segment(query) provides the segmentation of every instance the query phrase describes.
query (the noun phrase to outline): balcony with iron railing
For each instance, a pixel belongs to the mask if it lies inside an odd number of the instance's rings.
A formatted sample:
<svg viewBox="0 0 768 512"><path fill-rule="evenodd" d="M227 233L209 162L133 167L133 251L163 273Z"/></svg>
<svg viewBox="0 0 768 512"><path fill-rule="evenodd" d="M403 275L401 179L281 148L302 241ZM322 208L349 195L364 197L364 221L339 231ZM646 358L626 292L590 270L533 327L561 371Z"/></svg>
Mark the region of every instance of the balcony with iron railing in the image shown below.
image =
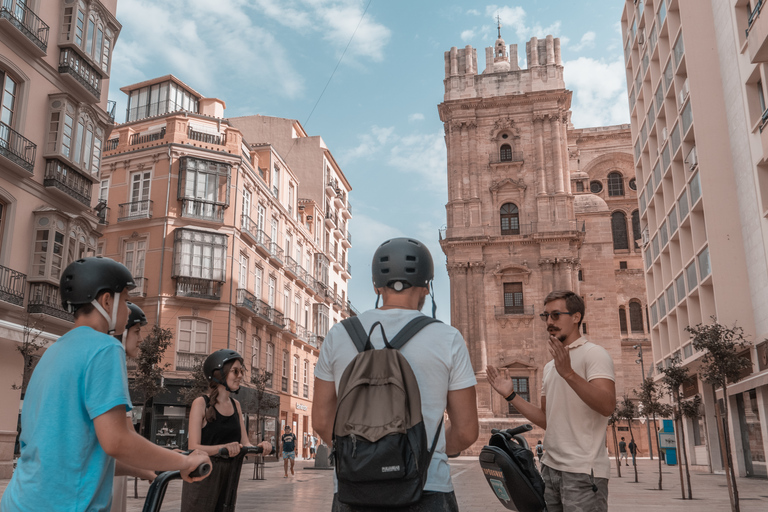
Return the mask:
<svg viewBox="0 0 768 512"><path fill-rule="evenodd" d="M147 219L152 218L153 210L153 200L143 200L141 201L136 201L128 203L123 203L118 205L119 209L119 214L117 222L123 222L141 219Z"/></svg>
<svg viewBox="0 0 768 512"><path fill-rule="evenodd" d="M129 297L139 297L144 298L147 296L148 284L148 279L145 277L134 277L134 282L136 283L136 287L128 292Z"/></svg>
<svg viewBox="0 0 768 512"><path fill-rule="evenodd" d="M279 246L276 242L272 241L269 246L270 259L279 264L283 263L284 256L284 252L283 248Z"/></svg>
<svg viewBox="0 0 768 512"><path fill-rule="evenodd" d="M202 354L182 352L177 352L176 371L194 371L204 362L207 357L207 354Z"/></svg>
<svg viewBox="0 0 768 512"><path fill-rule="evenodd" d="M236 289L236 306L245 309L252 313L268 320L270 319L267 309L269 308L265 303L257 298L254 294L243 288Z"/></svg>
<svg viewBox="0 0 768 512"><path fill-rule="evenodd" d="M114 100L108 100L107 103L107 114L114 124L116 112L116 101Z"/></svg>
<svg viewBox="0 0 768 512"><path fill-rule="evenodd" d="M352 215L352 206L347 200L347 202L344 206L344 207L341 211L342 217L347 220L351 219Z"/></svg>
<svg viewBox="0 0 768 512"><path fill-rule="evenodd" d="M286 256L286 259L284 269L285 273L294 279L298 278L299 274L300 265L290 256Z"/></svg>
<svg viewBox="0 0 768 512"><path fill-rule="evenodd" d="M148 133L135 133L130 136L130 145L137 145L164 139L166 134L166 127L162 127L159 131Z"/></svg>
<svg viewBox="0 0 768 512"><path fill-rule="evenodd" d="M222 287L223 283L216 281L192 277L178 276L176 279L176 296L182 297L206 299L219 301L221 298Z"/></svg>
<svg viewBox="0 0 768 512"><path fill-rule="evenodd" d="M326 185L326 193L330 196L335 196L337 190L339 189L337 180L334 178L330 178Z"/></svg>
<svg viewBox="0 0 768 512"><path fill-rule="evenodd" d="M495 317L514 316L534 316L534 305L522 305L516 306L507 305L503 306L494 306Z"/></svg>
<svg viewBox="0 0 768 512"><path fill-rule="evenodd" d="M27 308L28 312L34 314L44 314L70 322L74 322L74 316L63 308L58 286L48 283L31 283Z"/></svg>
<svg viewBox="0 0 768 512"><path fill-rule="evenodd" d="M188 133L188 139L208 144L221 145L226 145L226 139L225 135L221 134L214 134L197 131L190 127L189 126Z"/></svg>
<svg viewBox="0 0 768 512"><path fill-rule="evenodd" d="M47 188L51 188L59 191L70 198L74 199L86 206L90 207L93 183L79 172L60 161L55 159L47 159L43 184Z"/></svg>
<svg viewBox="0 0 768 512"><path fill-rule="evenodd" d="M505 152L491 158L489 164L490 162L491 167L495 167L513 164L520 164L524 162L523 151L515 151L513 152Z"/></svg>
<svg viewBox="0 0 768 512"><path fill-rule="evenodd" d="M351 301L347 300L346 304L345 313L349 316L356 315L354 316L359 316L359 311L352 305Z"/></svg>
<svg viewBox="0 0 768 512"><path fill-rule="evenodd" d="M335 212L327 211L325 215L325 223L327 227L331 228L335 227L338 223L338 217L336 213Z"/></svg>
<svg viewBox="0 0 768 512"><path fill-rule="evenodd" d="M766 2L759 0L754 7L750 14L748 27L746 31L748 51L751 63L756 64L768 60L768 17L761 16L761 10Z"/></svg>
<svg viewBox="0 0 768 512"><path fill-rule="evenodd" d="M49 35L49 27L32 9L27 6L25 1L19 0L2 0L2 4L0 7L0 23L4 20L15 28L23 35L28 47L37 53L38 57L46 55Z"/></svg>
<svg viewBox="0 0 768 512"><path fill-rule="evenodd" d="M107 140L105 144L105 151L111 151L116 150L119 144L119 137L115 137L117 138L112 138Z"/></svg>
<svg viewBox="0 0 768 512"><path fill-rule="evenodd" d="M11 161L14 164L20 167L30 173L34 173L34 164L36 153L36 145L6 124L0 121L0 155Z"/></svg>
<svg viewBox="0 0 768 512"><path fill-rule="evenodd" d="M222 203L198 199L186 198L182 198L182 217L186 217L217 222L223 222L226 205Z"/></svg>
<svg viewBox="0 0 768 512"><path fill-rule="evenodd" d="M69 47L61 49L58 71L59 73L70 77L98 100L100 99L101 77L100 73L87 62L74 48Z"/></svg>
<svg viewBox="0 0 768 512"><path fill-rule="evenodd" d="M26 285L26 275L22 273L0 265L0 300L19 306L23 306L24 296Z"/></svg>

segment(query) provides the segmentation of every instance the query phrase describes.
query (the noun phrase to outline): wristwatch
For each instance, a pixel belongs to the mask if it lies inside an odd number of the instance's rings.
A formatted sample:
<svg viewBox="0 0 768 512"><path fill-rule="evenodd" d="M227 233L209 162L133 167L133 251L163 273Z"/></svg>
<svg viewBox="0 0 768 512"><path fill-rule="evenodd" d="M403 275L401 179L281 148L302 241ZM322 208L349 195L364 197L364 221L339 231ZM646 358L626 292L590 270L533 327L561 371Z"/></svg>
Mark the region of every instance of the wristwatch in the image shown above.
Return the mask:
<svg viewBox="0 0 768 512"><path fill-rule="evenodd" d="M510 395L505 398L506 400L506 401L510 402L516 397L516 393L514 390Z"/></svg>

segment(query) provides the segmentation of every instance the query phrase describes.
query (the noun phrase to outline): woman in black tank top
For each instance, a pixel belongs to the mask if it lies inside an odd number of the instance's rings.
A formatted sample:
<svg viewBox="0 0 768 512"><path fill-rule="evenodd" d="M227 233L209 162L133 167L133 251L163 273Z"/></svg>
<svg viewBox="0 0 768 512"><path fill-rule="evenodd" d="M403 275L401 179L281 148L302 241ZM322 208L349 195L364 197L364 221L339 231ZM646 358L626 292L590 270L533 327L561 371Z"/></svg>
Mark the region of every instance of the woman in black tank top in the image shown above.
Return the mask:
<svg viewBox="0 0 768 512"><path fill-rule="evenodd" d="M190 412L188 446L188 450L202 450L210 456L217 455L221 448L226 448L232 458L237 455L243 446L252 446L248 438L240 405L230 394L239 390L244 371L243 359L237 352L230 350L219 350L210 355L205 361L203 369L210 386L208 393L194 400ZM183 482L181 509L186 512L216 512L221 510L230 473L234 463L241 463L216 457L213 461L212 473L205 480L191 484ZM264 441L263 446L265 455L271 450L271 444ZM235 502L230 504L230 510L234 510Z"/></svg>

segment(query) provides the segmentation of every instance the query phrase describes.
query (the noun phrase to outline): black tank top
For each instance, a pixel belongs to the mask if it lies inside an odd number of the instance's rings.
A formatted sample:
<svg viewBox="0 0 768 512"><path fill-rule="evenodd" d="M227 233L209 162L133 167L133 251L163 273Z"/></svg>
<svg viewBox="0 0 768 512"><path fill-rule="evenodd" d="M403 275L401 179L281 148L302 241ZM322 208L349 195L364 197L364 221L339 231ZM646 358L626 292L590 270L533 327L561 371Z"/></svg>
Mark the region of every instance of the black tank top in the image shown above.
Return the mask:
<svg viewBox="0 0 768 512"><path fill-rule="evenodd" d="M207 446L239 442L241 439L241 430L240 419L237 413L237 408L234 399L230 398L234 411L233 415L228 416L224 416L216 409L216 418L208 423L202 428L201 435L201 444ZM203 395L207 409L209 403L209 396Z"/></svg>

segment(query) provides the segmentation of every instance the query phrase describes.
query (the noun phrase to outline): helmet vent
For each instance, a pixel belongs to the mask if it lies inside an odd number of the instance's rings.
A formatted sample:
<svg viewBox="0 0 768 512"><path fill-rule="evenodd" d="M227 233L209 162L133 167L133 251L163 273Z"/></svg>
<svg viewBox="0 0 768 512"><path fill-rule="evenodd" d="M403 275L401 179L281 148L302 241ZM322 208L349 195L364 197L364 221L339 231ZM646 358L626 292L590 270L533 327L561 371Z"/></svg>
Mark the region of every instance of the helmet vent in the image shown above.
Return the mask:
<svg viewBox="0 0 768 512"><path fill-rule="evenodd" d="M406 273L411 274L416 273L416 269L411 267L406 267L405 269Z"/></svg>
<svg viewBox="0 0 768 512"><path fill-rule="evenodd" d="M384 268L380 269L380 271L382 274L387 274L389 273L389 269L388 268Z"/></svg>
<svg viewBox="0 0 768 512"><path fill-rule="evenodd" d="M382 262L387 262L389 261L389 257L387 256L382 256L379 261Z"/></svg>
<svg viewBox="0 0 768 512"><path fill-rule="evenodd" d="M407 260L405 261L410 261L414 262L416 261L416 257L412 255L406 255L405 259Z"/></svg>

